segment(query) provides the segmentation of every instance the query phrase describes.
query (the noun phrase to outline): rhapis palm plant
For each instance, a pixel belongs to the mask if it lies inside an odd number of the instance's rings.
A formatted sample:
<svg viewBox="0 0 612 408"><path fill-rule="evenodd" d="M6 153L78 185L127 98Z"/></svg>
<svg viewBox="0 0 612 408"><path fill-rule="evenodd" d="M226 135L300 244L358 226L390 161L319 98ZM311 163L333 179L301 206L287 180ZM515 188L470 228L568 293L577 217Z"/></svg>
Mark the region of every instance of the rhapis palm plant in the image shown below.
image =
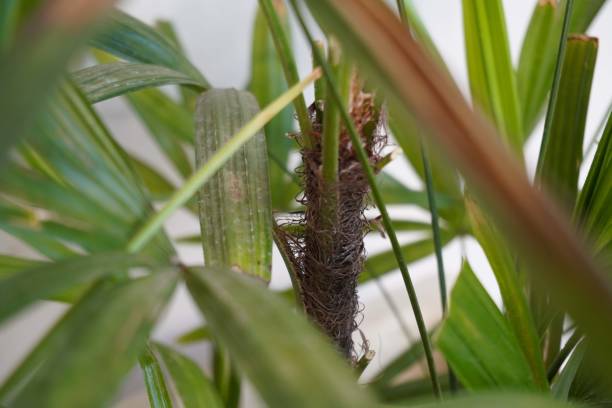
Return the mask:
<svg viewBox="0 0 612 408"><path fill-rule="evenodd" d="M0 227L41 255L35 259L0 253L0 318L3 322L37 300L50 299L72 304L68 311L1 385L0 405L10 407L86 407L108 405L127 370L139 362L152 406L237 406L242 376L248 379L269 406L356 407L410 402L417 397L445 398L444 406L563 406L566 400L605 404L610 398L612 322L612 145L612 120L605 120L585 183L578 183L590 91L598 41L584 34L606 0L537 1L517 67L512 67L501 0L462 0L472 106L467 105L409 0L397 0L397 15L383 3L369 0L305 0L306 5L329 38L327 48L313 39L297 0L288 2L313 50L314 70L300 80L288 37L286 5L281 1L261 0L253 35L253 65L249 92L215 89L188 60L169 22L151 27L119 11L107 11L113 1L5 0L0 6L0 87L3 91L0 113ZM355 348L356 286L400 267L422 339L382 370L373 381L358 387L357 380L373 353ZM183 336L182 341L209 341L215 346L212 377L182 353L150 339L152 328L178 283L185 282L207 325ZM125 98L185 182L175 187L154 167L122 149L91 106L119 95ZM492 266L504 304L500 311L465 261L447 306L442 247L461 234L476 237ZM427 332L406 262L436 253L444 319L431 334ZM182 264L161 226L181 206L199 215L205 267ZM411 191L383 170L394 155L384 155L388 128L427 188ZM388 252L365 258L362 238L379 224L363 216L366 206L375 206L392 247ZM535 180L530 182L524 170L522 147L545 111L545 124ZM280 296L267 289L274 240L292 277L293 290ZM432 223L391 219L386 209L388 204L413 204L430 210ZM100 64L76 71L66 70L66 60L87 42ZM429 237L407 245L400 245L395 231L424 231ZM410 381L399 375L424 360L429 372L425 378ZM288 167L289 154L298 149L303 162L296 172ZM155 88L162 85L179 85L178 100ZM307 103L302 91L314 82L316 99ZM448 365L434 365L433 349L439 350Z"/></svg>

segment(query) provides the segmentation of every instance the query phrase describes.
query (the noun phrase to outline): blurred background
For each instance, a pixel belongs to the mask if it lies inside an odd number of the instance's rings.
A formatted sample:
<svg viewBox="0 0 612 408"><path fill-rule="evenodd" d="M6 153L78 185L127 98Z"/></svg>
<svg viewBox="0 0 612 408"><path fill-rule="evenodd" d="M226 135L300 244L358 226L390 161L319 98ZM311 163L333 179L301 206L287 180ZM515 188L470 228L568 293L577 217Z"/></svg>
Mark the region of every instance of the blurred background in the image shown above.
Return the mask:
<svg viewBox="0 0 612 408"><path fill-rule="evenodd" d="M162 17L174 24L191 60L215 87L245 88L249 79L251 56L251 36L257 4L257 0L124 0L119 7L149 24ZM418 333L400 274L395 271L377 282L366 284L360 292L360 300L364 307L361 329L377 354L367 370L365 378L369 377L406 347ZM415 4L460 87L467 96L467 75L464 51L461 6L460 0L413 0ZM0 381L5 377L65 309L59 303L41 302L4 325L0 331ZM147 132L127 106L119 98L96 105L114 135L126 149L159 168L172 180L177 181L178 177L147 136ZM609 96L612 91L612 6L608 2L591 27L589 34L600 38L600 46L586 130L585 143L589 142L610 103ZM484 256L476 243L470 239L455 239L444 251L448 288L452 287L463 256L467 256L475 270L495 299L500 299L495 283ZM203 320L188 297L184 288L179 288L155 332L155 337L164 342L172 342L181 334L200 325ZM434 326L441 316L435 259L431 256L409 266L428 325ZM504 0L512 55L515 62L533 7L538 0ZM117 400L118 407L148 406L139 371L134 369ZM179 212L166 225L171 236L199 233L199 221L185 212ZM293 25L294 48L301 75L306 75L311 68L310 51L297 27ZM421 188L420 182L400 156L387 169L409 187ZM527 167L531 174L534 170L542 127L540 123L526 146ZM275 252L272 287L280 290L289 286L289 280L279 255ZM185 245L178 248L182 260L188 264L202 263L202 249L196 245ZM27 253L27 248L0 232L0 246L5 253ZM203 344L181 348L200 363L206 363L208 356L207 346ZM428 220L428 212L407 206L390 208L400 217L412 216ZM389 245L382 237L370 236L366 242L367 254L375 254ZM400 322L381 293L387 292L401 316ZM403 243L419 238L414 232L400 235ZM252 395L243 401L243 405L258 406ZM308 90L307 103L312 102L312 90ZM358 345L363 341L358 332L355 338ZM322 40L320 31L315 31Z"/></svg>

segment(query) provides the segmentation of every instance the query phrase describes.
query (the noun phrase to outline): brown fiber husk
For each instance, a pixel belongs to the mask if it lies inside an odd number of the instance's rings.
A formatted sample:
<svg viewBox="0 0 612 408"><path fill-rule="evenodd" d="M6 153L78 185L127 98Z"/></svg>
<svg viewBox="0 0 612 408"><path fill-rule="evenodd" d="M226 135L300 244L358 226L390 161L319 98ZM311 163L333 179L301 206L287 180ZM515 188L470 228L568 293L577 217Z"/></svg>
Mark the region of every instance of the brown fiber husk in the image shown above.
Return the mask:
<svg viewBox="0 0 612 408"><path fill-rule="evenodd" d="M357 293L357 278L362 271L365 255L363 239L366 232L367 222L364 216L369 188L366 176L357 158L346 129L342 128L339 145L339 162L338 183L334 186L326 185L322 175L322 153L321 138L324 109L315 108L314 104L310 108L315 146L301 149L303 165L300 169L304 190L297 200L306 209L298 219L285 220L284 225L298 228L284 228L285 236L291 250L299 283L301 299L306 313L332 340L343 355L354 363L357 357L351 336L358 326L360 309ZM379 161L381 149L386 145L387 134L380 111L376 106L373 95L359 90L357 81L354 82L349 110L373 166ZM330 189L336 192L337 202L330 212Z"/></svg>

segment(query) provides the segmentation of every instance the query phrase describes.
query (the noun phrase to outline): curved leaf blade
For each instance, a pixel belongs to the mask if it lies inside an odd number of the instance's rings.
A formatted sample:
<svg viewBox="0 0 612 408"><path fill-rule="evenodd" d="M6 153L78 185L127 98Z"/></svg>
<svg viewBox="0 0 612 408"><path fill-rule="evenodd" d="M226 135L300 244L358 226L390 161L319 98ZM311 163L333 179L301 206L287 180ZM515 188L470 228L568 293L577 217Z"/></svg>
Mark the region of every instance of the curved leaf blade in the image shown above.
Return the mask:
<svg viewBox="0 0 612 408"><path fill-rule="evenodd" d="M465 203L474 235L482 248L493 270L502 298L505 310L511 327L531 368L532 375L538 385L545 390L548 386L540 345L540 341L534 320L524 290L523 283L519 278L518 263L515 256L500 238L499 232L494 226L492 222L482 211L475 202L468 198Z"/></svg>
<svg viewBox="0 0 612 408"><path fill-rule="evenodd" d="M37 300L41 300L65 291L79 285L86 284L106 275L122 272L132 267L148 265L141 257L115 252L117 253L105 253L79 257L33 267L14 274L0 281L0 322Z"/></svg>
<svg viewBox="0 0 612 408"><path fill-rule="evenodd" d="M160 343L154 343L154 349L160 357L168 371L183 403L184 407L205 408L222 408L223 406L221 399L210 380L204 374L197 364L187 357Z"/></svg>
<svg viewBox="0 0 612 408"><path fill-rule="evenodd" d="M248 377L271 407L315 407L330 406L371 407L374 403L370 396L356 385L353 375L323 337L307 324L303 317L292 312L285 303L266 290L253 279L226 269L207 268L202 270L192 270L187 273L186 280L189 289L215 335L224 343L237 365Z"/></svg>
<svg viewBox="0 0 612 408"><path fill-rule="evenodd" d="M70 5L65 5L69 0L41 2L41 6L37 11L40 16L55 16L51 18L39 18L30 25L32 29L18 36L0 55L0 88L4 94L0 102L0 164L3 164L5 156L16 142L27 135L36 116L43 110L54 87L65 70L66 65L70 58L83 44L92 33L92 23L111 6L113 0L99 0ZM2 2L8 7L10 2Z"/></svg>
<svg viewBox="0 0 612 408"><path fill-rule="evenodd" d="M114 10L107 19L101 31L89 41L92 46L129 61L165 66L188 75L193 79L205 85L205 88L210 88L209 84L199 71L192 65L179 49L154 29L137 19L119 10Z"/></svg>
<svg viewBox="0 0 612 408"><path fill-rule="evenodd" d="M161 367L155 355L148 344L139 358L139 363L143 374L150 405L153 408L171 408L173 405L164 378Z"/></svg>
<svg viewBox="0 0 612 408"><path fill-rule="evenodd" d="M107 282L98 284L84 296L82 300L70 309L60 321L9 378L0 391L0 401L10 406L21 407L43 406L53 408L76 406L97 407L106 404L123 377L135 363L142 350L158 316L173 291L177 277L175 273L167 272L152 275L148 277L116 284Z"/></svg>
<svg viewBox="0 0 612 408"><path fill-rule="evenodd" d="M85 94L87 98L92 104L145 88L176 84L190 86L203 91L207 85L201 81L193 79L187 75L169 68L157 65L119 62L105 64L100 64L79 70L72 74L73 79Z"/></svg>
<svg viewBox="0 0 612 408"><path fill-rule="evenodd" d="M451 302L448 315L442 324L436 342L454 372L465 387L470 390L510 389L515 390L537 390L529 365L514 334L509 327L505 318L480 283L468 264L464 263L462 270L451 293Z"/></svg>
<svg viewBox="0 0 612 408"><path fill-rule="evenodd" d="M562 63L558 97L551 123L549 135L542 147L541 160L538 164L538 176L543 183L564 206L569 211L573 210L578 190L578 180L583 148L584 134L593 78L598 50L598 39L581 35L571 35L567 40L565 57Z"/></svg>

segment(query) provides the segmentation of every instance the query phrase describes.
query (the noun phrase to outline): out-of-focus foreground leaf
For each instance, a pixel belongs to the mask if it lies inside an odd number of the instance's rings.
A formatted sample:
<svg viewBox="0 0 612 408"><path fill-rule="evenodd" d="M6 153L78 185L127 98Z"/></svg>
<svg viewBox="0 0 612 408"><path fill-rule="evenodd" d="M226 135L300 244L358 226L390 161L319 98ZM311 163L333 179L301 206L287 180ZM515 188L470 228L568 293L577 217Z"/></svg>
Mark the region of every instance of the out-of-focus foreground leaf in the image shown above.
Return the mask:
<svg viewBox="0 0 612 408"><path fill-rule="evenodd" d="M414 408L487 408L491 407L502 408L531 407L529 408L569 408L575 406L568 403L561 402L538 394L520 393L484 393L477 395L468 395L451 398L442 402L434 402L423 404L410 405Z"/></svg>
<svg viewBox="0 0 612 408"><path fill-rule="evenodd" d="M72 307L60 321L29 355L5 383L0 391L0 401L11 407L32 407L36 406L55 407L83 406L92 407L102 406L110 401L123 376L132 368L143 348L154 323L173 290L176 280L176 273L162 272L147 277L121 283L100 283L87 293L79 303Z"/></svg>
<svg viewBox="0 0 612 408"><path fill-rule="evenodd" d="M178 48L157 31L135 18L115 9L111 14L98 34L91 39L90 44L95 47L128 61L138 62L146 64L161 65L186 74L206 88L210 87L204 77L189 61Z"/></svg>
<svg viewBox="0 0 612 408"><path fill-rule="evenodd" d="M141 368L151 408L172 408L172 402L159 361L150 346L151 345L146 345L139 358L139 364Z"/></svg>
<svg viewBox="0 0 612 408"><path fill-rule="evenodd" d="M168 96L158 89L147 89L127 95L125 95L130 106L148 129L149 133L181 176L187 178L192 172L192 162L183 145L193 145L195 131L191 114L179 104L171 100Z"/></svg>
<svg viewBox="0 0 612 408"><path fill-rule="evenodd" d="M12 146L30 130L32 122L48 101L48 97L71 57L88 38L92 30L92 24L96 22L100 14L104 13L114 1L106 0L81 1L75 4L69 0L47 0L29 17L28 29L20 32L11 43L0 47L0 85L3 95L0 101L0 165ZM11 12L7 9L20 7L19 2L3 1L3 12ZM15 30L8 27L2 27L8 30Z"/></svg>
<svg viewBox="0 0 612 408"><path fill-rule="evenodd" d="M401 113L412 114L430 131L434 143L461 171L471 189L477 193L494 213L504 235L513 243L530 266L529 271L550 287L557 301L569 310L577 322L599 342L598 347L605 353L612 323L612 287L567 221L545 196L532 187L520 165L500 143L492 128L469 108L458 89L409 35L397 18L384 3L361 0L354 0L348 8L346 0L307 0L308 5L323 28L332 32L342 41L345 50L352 55L368 80L377 85L388 101L392 113L397 111L396 119L401 119ZM612 367L612 355L605 359L608 367Z"/></svg>
<svg viewBox="0 0 612 408"><path fill-rule="evenodd" d="M161 358L169 374L182 402L184 407L205 408L219 408L223 407L221 399L210 380L206 377L199 366L189 358L165 345L158 343L154 343L154 349Z"/></svg>
<svg viewBox="0 0 612 408"><path fill-rule="evenodd" d="M69 243L86 252L96 252L123 249L134 229L152 210L149 200L139 187L139 183L128 162L125 152L117 145L78 89L70 83L64 83L53 101L53 108L44 111L34 125L34 136L20 151L25 158L14 157L7 170L0 173L0 190L3 194L0 202L8 208L29 210L30 218L18 217L0 218L0 227L24 241L44 255L56 259L73 254L74 250L59 250L58 246ZM173 252L164 236L160 234L154 244L155 250L150 253L153 259L170 256ZM44 212L37 210L44 207Z"/></svg>
<svg viewBox="0 0 612 408"><path fill-rule="evenodd" d="M225 345L239 368L245 373L270 407L315 407L330 406L371 407L375 403L366 392L358 387L352 374L323 337L299 315L294 313L285 303L265 289L254 279L227 269L207 268L201 270L192 270L187 273L186 279L189 290L218 339Z"/></svg>
<svg viewBox="0 0 612 408"><path fill-rule="evenodd" d="M123 272L134 266L144 266L148 265L141 257L119 253L103 253L94 255L73 258L55 263L44 264L23 270L8 277L0 280L0 297L3 301L0 305L0 322L36 300L40 300L58 294L75 286L88 283L109 274Z"/></svg>
<svg viewBox="0 0 612 408"><path fill-rule="evenodd" d="M437 345L462 384L469 390L503 389L510 390L533 390L538 389L528 362L515 335L509 326L506 319L497 307L475 275L468 264L465 263L452 291L449 312L443 323L437 336Z"/></svg>

